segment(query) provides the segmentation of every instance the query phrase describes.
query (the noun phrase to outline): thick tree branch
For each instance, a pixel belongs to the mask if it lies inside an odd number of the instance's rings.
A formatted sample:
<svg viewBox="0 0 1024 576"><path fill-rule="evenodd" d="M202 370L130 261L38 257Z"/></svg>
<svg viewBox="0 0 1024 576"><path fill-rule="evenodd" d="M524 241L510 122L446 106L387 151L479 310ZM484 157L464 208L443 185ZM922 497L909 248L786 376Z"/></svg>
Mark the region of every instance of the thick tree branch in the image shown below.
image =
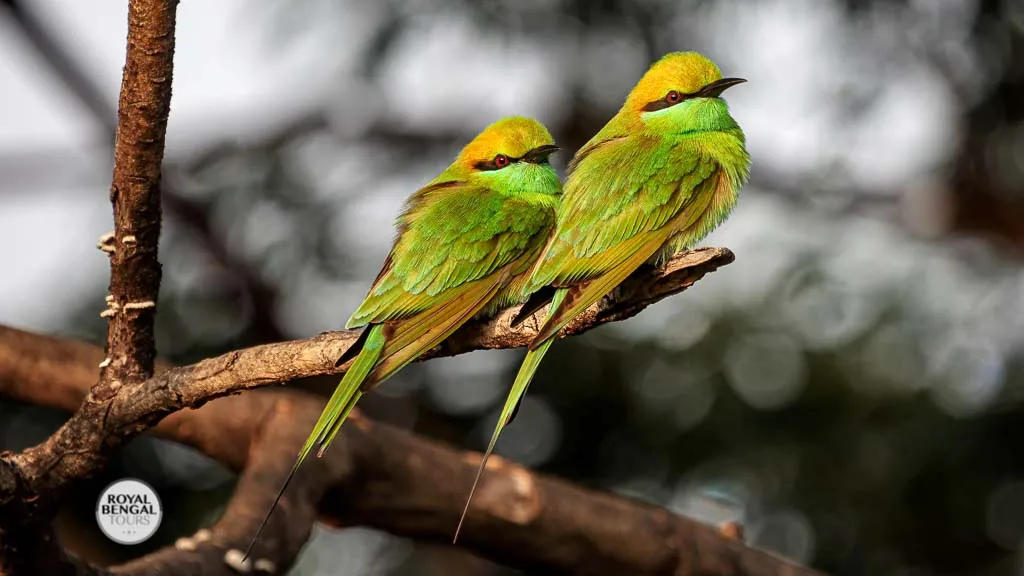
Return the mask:
<svg viewBox="0 0 1024 576"><path fill-rule="evenodd" d="M9 572L39 573L49 554L41 553L33 538L49 522L63 490L73 482L97 471L123 435L107 433L110 411L117 397L131 395L123 391L151 378L156 354L153 329L161 272L157 254L161 224L160 173L170 103L176 0L133 0L129 2L127 49L119 105L111 195L115 230L101 239L100 248L110 255L111 269L110 290L103 316L109 318L106 359L101 363L100 377L75 416L43 444L16 455L0 455L0 540L0 562Z"/></svg>
<svg viewBox="0 0 1024 576"><path fill-rule="evenodd" d="M577 487L496 458L489 468L459 544L505 564L556 573L599 574L691 574L808 575L814 572L752 549L715 529L642 503ZM463 453L357 416L345 427L335 447L321 460L310 460L297 477L255 551L261 567L283 570L292 563L317 518L336 525L365 525L424 540L449 541L480 454ZM168 548L114 569L117 574L236 574L223 560L247 542L322 407L322 400L304 393L264 391L214 400L200 409L174 412L155 427L157 434L192 446L243 474L225 515L211 528ZM103 352L83 343L0 328L0 394L71 411L88 392L92 368ZM330 354L323 361L324 370L332 366ZM490 340L465 346L490 345ZM608 310L626 307L606 304ZM318 347L315 339L303 342ZM489 333L481 326L475 333Z"/></svg>

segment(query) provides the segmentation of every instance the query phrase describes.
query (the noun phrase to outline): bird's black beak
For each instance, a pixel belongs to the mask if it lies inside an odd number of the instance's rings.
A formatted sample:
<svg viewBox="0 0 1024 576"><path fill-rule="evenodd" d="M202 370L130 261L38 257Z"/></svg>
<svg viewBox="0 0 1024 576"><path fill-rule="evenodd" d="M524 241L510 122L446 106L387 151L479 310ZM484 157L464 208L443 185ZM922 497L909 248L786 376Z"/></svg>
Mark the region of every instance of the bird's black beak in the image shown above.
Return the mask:
<svg viewBox="0 0 1024 576"><path fill-rule="evenodd" d="M545 161L549 155L560 150L559 146L553 145L541 145L529 151L524 158L526 160L533 163L539 163Z"/></svg>
<svg viewBox="0 0 1024 576"><path fill-rule="evenodd" d="M696 96L709 98L718 97L727 89L733 86L746 82L746 80L741 78L723 78L705 86L698 92Z"/></svg>

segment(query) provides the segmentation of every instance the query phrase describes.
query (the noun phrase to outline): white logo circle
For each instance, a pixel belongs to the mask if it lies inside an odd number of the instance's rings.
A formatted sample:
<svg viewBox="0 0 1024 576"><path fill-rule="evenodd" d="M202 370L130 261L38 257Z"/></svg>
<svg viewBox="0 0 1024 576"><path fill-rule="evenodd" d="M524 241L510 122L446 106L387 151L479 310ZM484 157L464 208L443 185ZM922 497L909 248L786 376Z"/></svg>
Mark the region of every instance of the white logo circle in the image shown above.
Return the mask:
<svg viewBox="0 0 1024 576"><path fill-rule="evenodd" d="M102 492L97 503L96 514L97 523L101 530L109 539L120 544L129 545L139 544L147 540L156 532L162 520L163 512L159 497L150 485L137 479L121 479L106 487Z"/></svg>

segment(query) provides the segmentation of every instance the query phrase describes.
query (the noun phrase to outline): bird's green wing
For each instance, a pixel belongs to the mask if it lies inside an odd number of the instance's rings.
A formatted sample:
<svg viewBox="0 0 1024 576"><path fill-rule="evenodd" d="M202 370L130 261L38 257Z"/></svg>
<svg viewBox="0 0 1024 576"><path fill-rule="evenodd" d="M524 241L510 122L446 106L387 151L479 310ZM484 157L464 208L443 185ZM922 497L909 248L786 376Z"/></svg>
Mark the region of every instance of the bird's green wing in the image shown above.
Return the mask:
<svg viewBox="0 0 1024 576"><path fill-rule="evenodd" d="M566 184L557 228L531 281L532 286L549 285L571 288L559 306L552 310L530 349L554 335L574 317L609 292L638 267L658 252L675 232L689 227L704 214L714 195L719 172L715 161L693 146L651 137L613 140L588 152L587 162L576 165Z"/></svg>
<svg viewBox="0 0 1024 576"><path fill-rule="evenodd" d="M526 271L536 257L554 225L554 206L505 195L493 190L460 182L448 182L427 187L411 197L398 221L399 234L383 268L365 300L349 320L349 327L384 323L386 342L374 370L361 387L364 392L436 345L483 308L513 276Z"/></svg>
<svg viewBox="0 0 1024 576"><path fill-rule="evenodd" d="M437 345L472 317L498 293L509 275L507 268L466 286L453 289L451 295L438 305L409 318L372 325L369 329L369 336L363 348L335 391L300 456L301 459L316 445L320 457L334 440L344 422L363 394L382 382L426 351Z"/></svg>
<svg viewBox="0 0 1024 576"><path fill-rule="evenodd" d="M427 351L438 345L462 325L483 309L500 291L510 278L512 265L508 265L501 272L474 283L466 289L459 291L443 304L428 310L410 319L396 322L374 371L361 387L364 392L383 381Z"/></svg>
<svg viewBox="0 0 1024 576"><path fill-rule="evenodd" d="M717 166L712 158L701 153L691 145L683 146L681 142L654 137L637 136L613 141L593 149L584 162L577 165L566 183L556 231L545 257L536 274L537 282L567 285L603 274L631 255L635 238L659 229L684 210L696 197L695 191L715 174Z"/></svg>
<svg viewBox="0 0 1024 576"><path fill-rule="evenodd" d="M503 195L498 192L460 182L447 182L423 189L412 197L398 220L399 234L381 272L365 299L349 320L348 328L418 317L422 312L459 296L474 282L482 280L513 264L527 265L520 260L544 241L554 222L553 208Z"/></svg>
<svg viewBox="0 0 1024 576"><path fill-rule="evenodd" d="M633 237L616 247L617 261L610 269L605 269L601 275L560 290L565 290L565 296L554 301L548 317L529 347L532 352L544 343L551 340L560 330L574 318L611 291L659 250L670 237L671 231L664 228Z"/></svg>

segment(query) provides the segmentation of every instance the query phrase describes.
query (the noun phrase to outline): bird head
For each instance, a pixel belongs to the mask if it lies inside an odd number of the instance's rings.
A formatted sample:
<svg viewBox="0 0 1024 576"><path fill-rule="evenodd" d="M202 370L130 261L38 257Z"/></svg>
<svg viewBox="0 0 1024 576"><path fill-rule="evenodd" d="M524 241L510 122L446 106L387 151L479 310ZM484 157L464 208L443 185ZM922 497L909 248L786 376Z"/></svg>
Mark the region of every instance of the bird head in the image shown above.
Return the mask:
<svg viewBox="0 0 1024 576"><path fill-rule="evenodd" d="M622 111L641 121L650 128L660 131L680 133L734 129L738 127L729 114L727 106L720 96L728 88L746 81L739 78L723 78L719 68L710 60L697 52L675 52L666 55L652 65L636 85L627 98Z"/></svg>
<svg viewBox="0 0 1024 576"><path fill-rule="evenodd" d="M501 119L487 127L462 149L456 162L473 171L490 171L501 170L518 163L537 164L547 164L549 155L558 150L551 135L544 125L534 119L516 116Z"/></svg>
<svg viewBox="0 0 1024 576"><path fill-rule="evenodd" d="M463 177L476 180L487 186L514 193L523 192L557 193L561 190L557 175L548 162L548 157L558 149L551 135L544 125L534 119L516 116L501 119L487 127L462 149L452 166Z"/></svg>

